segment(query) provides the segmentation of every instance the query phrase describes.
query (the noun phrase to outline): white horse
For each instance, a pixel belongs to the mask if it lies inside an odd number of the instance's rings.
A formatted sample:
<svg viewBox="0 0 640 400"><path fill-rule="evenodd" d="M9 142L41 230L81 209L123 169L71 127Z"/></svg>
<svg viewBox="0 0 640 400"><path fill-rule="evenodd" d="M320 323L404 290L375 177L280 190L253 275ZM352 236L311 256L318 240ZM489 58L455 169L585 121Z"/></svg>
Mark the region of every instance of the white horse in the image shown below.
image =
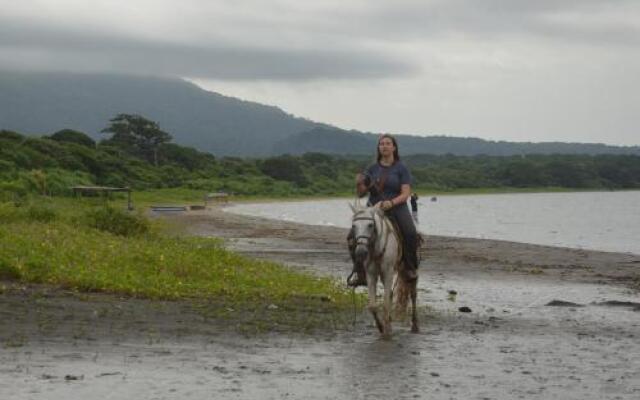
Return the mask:
<svg viewBox="0 0 640 400"><path fill-rule="evenodd" d="M353 233L356 245L355 250L355 259L364 265L368 289L368 308L372 314L379 330L384 338L391 338L391 310L393 301L394 285L397 289L396 300L396 312L401 313L406 312L409 295L412 302L412 310L411 331L415 333L419 332L417 317L416 303L417 291L417 280L407 282L402 278L403 274L399 273L402 269L402 244L399 236L391 222L379 207L363 207L356 203L356 205L350 205L353 211L352 224ZM384 288L384 295L382 315L381 317L376 299L377 284L380 279Z"/></svg>

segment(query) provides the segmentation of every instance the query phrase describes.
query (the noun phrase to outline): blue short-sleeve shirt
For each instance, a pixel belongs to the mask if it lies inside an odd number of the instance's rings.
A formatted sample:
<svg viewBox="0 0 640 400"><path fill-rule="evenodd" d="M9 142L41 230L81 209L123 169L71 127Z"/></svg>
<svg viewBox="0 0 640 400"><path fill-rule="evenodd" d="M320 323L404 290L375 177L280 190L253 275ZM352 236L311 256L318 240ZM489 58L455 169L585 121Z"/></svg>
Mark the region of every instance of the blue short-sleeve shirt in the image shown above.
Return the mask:
<svg viewBox="0 0 640 400"><path fill-rule="evenodd" d="M397 196L401 193L401 186L404 184L411 184L412 180L411 174L402 161L396 161L392 166L383 166L379 163L375 163L367 168L364 174L370 178L373 187L370 191L369 203L374 204L383 200L390 200ZM383 189L381 194L377 189L386 173Z"/></svg>

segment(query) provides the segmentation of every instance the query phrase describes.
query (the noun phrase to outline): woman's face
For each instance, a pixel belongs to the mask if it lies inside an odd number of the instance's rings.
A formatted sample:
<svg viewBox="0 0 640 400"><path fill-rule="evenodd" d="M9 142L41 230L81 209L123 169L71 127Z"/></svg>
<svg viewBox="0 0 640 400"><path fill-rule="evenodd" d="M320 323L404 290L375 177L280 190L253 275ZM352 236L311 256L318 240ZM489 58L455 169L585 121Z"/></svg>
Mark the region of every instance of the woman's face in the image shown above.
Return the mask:
<svg viewBox="0 0 640 400"><path fill-rule="evenodd" d="M379 142L378 144L378 148L380 153L383 157L393 156L395 149L392 139L387 137L383 137Z"/></svg>

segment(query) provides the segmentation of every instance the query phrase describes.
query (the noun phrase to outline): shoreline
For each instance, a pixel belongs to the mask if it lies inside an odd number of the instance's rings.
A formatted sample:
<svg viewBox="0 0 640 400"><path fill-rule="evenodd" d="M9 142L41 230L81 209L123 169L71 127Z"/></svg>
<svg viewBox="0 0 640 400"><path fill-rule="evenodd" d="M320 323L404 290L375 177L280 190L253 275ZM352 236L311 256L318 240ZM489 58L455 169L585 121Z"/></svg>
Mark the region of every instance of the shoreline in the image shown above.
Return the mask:
<svg viewBox="0 0 640 400"><path fill-rule="evenodd" d="M640 288L640 255L634 254L570 248L488 239L465 238L433 235L424 235L426 244L421 251L423 269L449 269L469 271L479 268L483 270L502 270L574 279L585 282L618 284L628 282L627 287ZM239 214L224 210L225 206L178 215L165 216L169 220L183 223L188 234L204 236L218 236L224 238L231 249L249 255L292 264L311 266L312 271L339 276L350 273L350 264L346 247L347 229L333 226L313 225ZM304 249L311 253L323 252L328 255L314 261L315 254L305 255ZM321 261L331 261L326 269L313 267ZM295 253L281 247L285 245L299 248Z"/></svg>
<svg viewBox="0 0 640 400"><path fill-rule="evenodd" d="M517 244L534 245L553 248L559 248L582 251L612 253L636 256L640 256L640 249L635 245L616 246L612 239L606 246L598 246L598 242L593 239L582 241L576 239L576 233L570 234L562 240L558 239L549 241L537 236L533 242L510 240L505 233L499 234L494 238L486 237L484 232L473 231L468 234L476 236L453 236L451 232L440 234L430 234L425 232L430 226L415 225L423 236L443 237L460 239L498 241ZM253 215L246 213L232 211L233 206L241 207L254 205L258 206L274 203L286 203L293 202L297 203L320 202L317 206L324 210L325 205L332 201L342 201L342 198L315 198L309 199L257 201L245 201L220 205L221 208L227 212L248 217L258 217L278 221L276 215L272 216L258 208L258 212L264 215ZM294 211L291 213L298 221L291 219L285 221L288 222L318 227L328 226L341 228L341 222L337 222L335 215L331 214L326 224L316 224L303 221L304 217ZM490 195L516 195L521 193L486 193ZM425 218L429 219L429 215L419 214L420 219ZM421 203L423 210L429 204ZM466 196L475 194L462 194L459 196ZM526 235L521 238L526 240ZM557 194L551 192L547 194ZM280 208L280 212L284 211Z"/></svg>

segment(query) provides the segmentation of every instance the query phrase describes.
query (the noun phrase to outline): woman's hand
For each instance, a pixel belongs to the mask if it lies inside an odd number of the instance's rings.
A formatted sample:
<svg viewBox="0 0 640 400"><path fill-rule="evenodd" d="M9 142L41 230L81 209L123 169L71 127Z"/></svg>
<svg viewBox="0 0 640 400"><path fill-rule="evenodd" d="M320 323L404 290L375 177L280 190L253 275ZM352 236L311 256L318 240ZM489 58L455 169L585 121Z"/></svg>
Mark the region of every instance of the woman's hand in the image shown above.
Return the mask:
<svg viewBox="0 0 640 400"><path fill-rule="evenodd" d="M393 202L390 200L385 200L380 202L379 201L380 208L384 211L386 211L390 209L394 206Z"/></svg>
<svg viewBox="0 0 640 400"><path fill-rule="evenodd" d="M356 177L356 192L359 197L362 197L367 194L368 190L366 183L365 175L359 173Z"/></svg>

